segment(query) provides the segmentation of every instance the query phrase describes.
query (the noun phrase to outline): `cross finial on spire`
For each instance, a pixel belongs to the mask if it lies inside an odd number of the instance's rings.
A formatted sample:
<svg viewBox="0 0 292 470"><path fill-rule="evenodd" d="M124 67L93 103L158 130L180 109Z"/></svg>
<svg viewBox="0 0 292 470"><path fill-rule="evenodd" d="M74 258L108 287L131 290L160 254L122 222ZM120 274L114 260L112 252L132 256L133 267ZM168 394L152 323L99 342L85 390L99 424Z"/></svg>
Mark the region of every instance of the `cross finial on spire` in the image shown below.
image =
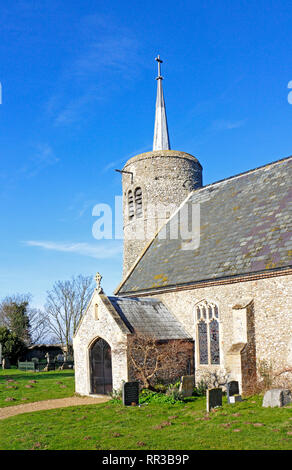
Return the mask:
<svg viewBox="0 0 292 470"><path fill-rule="evenodd" d="M160 59L160 55L158 55L155 59L158 63L158 77L155 79L159 80L157 79L163 79L163 77L161 75L161 63L162 63L164 62Z"/></svg>
<svg viewBox="0 0 292 470"><path fill-rule="evenodd" d="M156 78L157 82L157 96L156 101L155 124L154 129L153 150L169 150L170 146L168 132L165 104L163 95L162 84L163 77L161 75L161 63L163 62L160 58L159 54L155 59L158 63L158 77Z"/></svg>

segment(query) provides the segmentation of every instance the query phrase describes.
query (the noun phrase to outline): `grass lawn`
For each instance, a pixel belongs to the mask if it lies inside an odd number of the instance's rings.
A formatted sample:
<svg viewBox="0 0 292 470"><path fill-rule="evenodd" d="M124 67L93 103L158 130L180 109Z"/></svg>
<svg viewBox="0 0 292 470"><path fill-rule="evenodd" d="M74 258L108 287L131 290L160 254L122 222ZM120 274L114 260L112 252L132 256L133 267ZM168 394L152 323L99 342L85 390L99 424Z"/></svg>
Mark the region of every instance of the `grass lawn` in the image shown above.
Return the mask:
<svg viewBox="0 0 292 470"><path fill-rule="evenodd" d="M43 400L68 397L74 395L74 371L70 370L43 372L24 372L17 369L10 369L6 370L0 370L0 407L12 406ZM14 400L8 401L4 401L8 398L14 398Z"/></svg>
<svg viewBox="0 0 292 470"><path fill-rule="evenodd" d="M262 407L262 397L257 396L229 406L225 400L222 408L207 415L205 411L206 401L205 397L190 399L187 403L171 405L167 404L150 404L139 407L124 407L120 404L109 402L102 404L73 407L23 414L0 421L0 449L19 450L33 449L80 450L84 449L117 450L133 450L137 449L164 450L216 449L239 450L292 449L292 406L271 409Z"/></svg>

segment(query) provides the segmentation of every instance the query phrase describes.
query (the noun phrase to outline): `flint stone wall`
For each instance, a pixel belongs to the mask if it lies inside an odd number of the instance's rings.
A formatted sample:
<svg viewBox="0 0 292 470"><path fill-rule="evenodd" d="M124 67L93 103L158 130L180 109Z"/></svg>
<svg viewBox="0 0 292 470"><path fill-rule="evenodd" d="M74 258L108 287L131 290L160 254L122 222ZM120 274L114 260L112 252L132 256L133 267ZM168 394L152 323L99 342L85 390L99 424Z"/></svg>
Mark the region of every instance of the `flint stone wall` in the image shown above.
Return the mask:
<svg viewBox="0 0 292 470"><path fill-rule="evenodd" d="M196 158L189 154L182 152L171 150L162 150L144 153L136 156L127 161L123 169L124 171L131 172L133 176L126 173L122 173L123 201L124 231L124 274L128 271L143 249L152 238L159 228L167 221L169 217L182 203L191 191L202 186L202 167ZM142 188L142 217L129 219L128 204L128 192L131 190L133 194L137 187ZM172 207L169 213L165 213L159 208L156 213L152 209L162 207L162 205ZM139 232L143 235L143 239L137 239Z"/></svg>
<svg viewBox="0 0 292 470"><path fill-rule="evenodd" d="M254 334L255 360L265 360L273 364L275 370L280 370L288 366L292 366L292 275L287 275L281 276L219 285L157 294L152 296L159 298L184 326L187 332L196 338L195 325L195 316L194 312L196 304L203 300L217 304L219 311L220 357L220 365L200 365L198 359L198 351L195 346L195 360L196 382L207 370L226 370L226 359L228 351L238 340L238 331L234 331L233 323L234 307L240 303L244 304L246 299L253 300L253 327L249 334L250 338Z"/></svg>

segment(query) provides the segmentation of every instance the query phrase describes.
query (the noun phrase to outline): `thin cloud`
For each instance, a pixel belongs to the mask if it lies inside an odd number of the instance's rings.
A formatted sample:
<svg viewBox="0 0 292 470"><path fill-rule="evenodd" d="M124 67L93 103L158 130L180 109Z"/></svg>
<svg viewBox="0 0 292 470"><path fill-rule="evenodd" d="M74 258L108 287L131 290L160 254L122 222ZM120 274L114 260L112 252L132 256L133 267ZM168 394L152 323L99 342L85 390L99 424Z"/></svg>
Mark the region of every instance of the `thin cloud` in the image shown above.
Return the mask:
<svg viewBox="0 0 292 470"><path fill-rule="evenodd" d="M55 126L64 126L81 121L91 112L89 108L97 101L104 101L113 90L119 90L122 83L126 84L135 78L144 65L138 53L139 45L136 38L130 30L114 23L113 19L99 15L87 15L81 19L77 33L80 38L80 46L77 53L69 59L60 75L58 90L47 102L46 109L52 119ZM129 75L129 67L130 63L135 63L135 67ZM122 78L117 85L114 75ZM68 100L68 90L72 95Z"/></svg>
<svg viewBox="0 0 292 470"><path fill-rule="evenodd" d="M97 259L107 259L116 257L122 253L122 242L115 241L107 244L103 243L98 243L94 244L79 242L81 243L67 242L41 241L29 240L24 242L23 242L26 246L37 247L47 250L69 253L73 253L84 256L88 256Z"/></svg>
<svg viewBox="0 0 292 470"><path fill-rule="evenodd" d="M3 179L3 184L0 189L4 190L13 189L18 182L29 179L34 177L48 167L56 164L60 161L51 146L47 143L38 143L34 145L34 147L31 156L27 158L23 165L19 168L15 169L12 175L0 174L0 179Z"/></svg>
<svg viewBox="0 0 292 470"><path fill-rule="evenodd" d="M227 120L221 119L223 120L218 120L213 122L212 127L215 130L229 130L236 129L241 127L245 124L246 120L233 121Z"/></svg>

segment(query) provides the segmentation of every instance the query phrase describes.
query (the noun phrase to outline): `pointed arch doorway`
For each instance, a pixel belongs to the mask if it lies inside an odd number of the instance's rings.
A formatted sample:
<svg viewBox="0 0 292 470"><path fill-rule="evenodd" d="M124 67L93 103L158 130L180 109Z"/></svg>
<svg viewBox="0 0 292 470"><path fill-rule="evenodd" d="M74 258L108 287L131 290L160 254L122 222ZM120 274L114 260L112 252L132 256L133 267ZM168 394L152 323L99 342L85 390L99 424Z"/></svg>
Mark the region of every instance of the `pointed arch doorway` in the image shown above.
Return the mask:
<svg viewBox="0 0 292 470"><path fill-rule="evenodd" d="M93 344L90 350L90 363L91 385L91 393L96 394L109 394L112 390L112 370L111 349L108 343L102 338L98 338Z"/></svg>

